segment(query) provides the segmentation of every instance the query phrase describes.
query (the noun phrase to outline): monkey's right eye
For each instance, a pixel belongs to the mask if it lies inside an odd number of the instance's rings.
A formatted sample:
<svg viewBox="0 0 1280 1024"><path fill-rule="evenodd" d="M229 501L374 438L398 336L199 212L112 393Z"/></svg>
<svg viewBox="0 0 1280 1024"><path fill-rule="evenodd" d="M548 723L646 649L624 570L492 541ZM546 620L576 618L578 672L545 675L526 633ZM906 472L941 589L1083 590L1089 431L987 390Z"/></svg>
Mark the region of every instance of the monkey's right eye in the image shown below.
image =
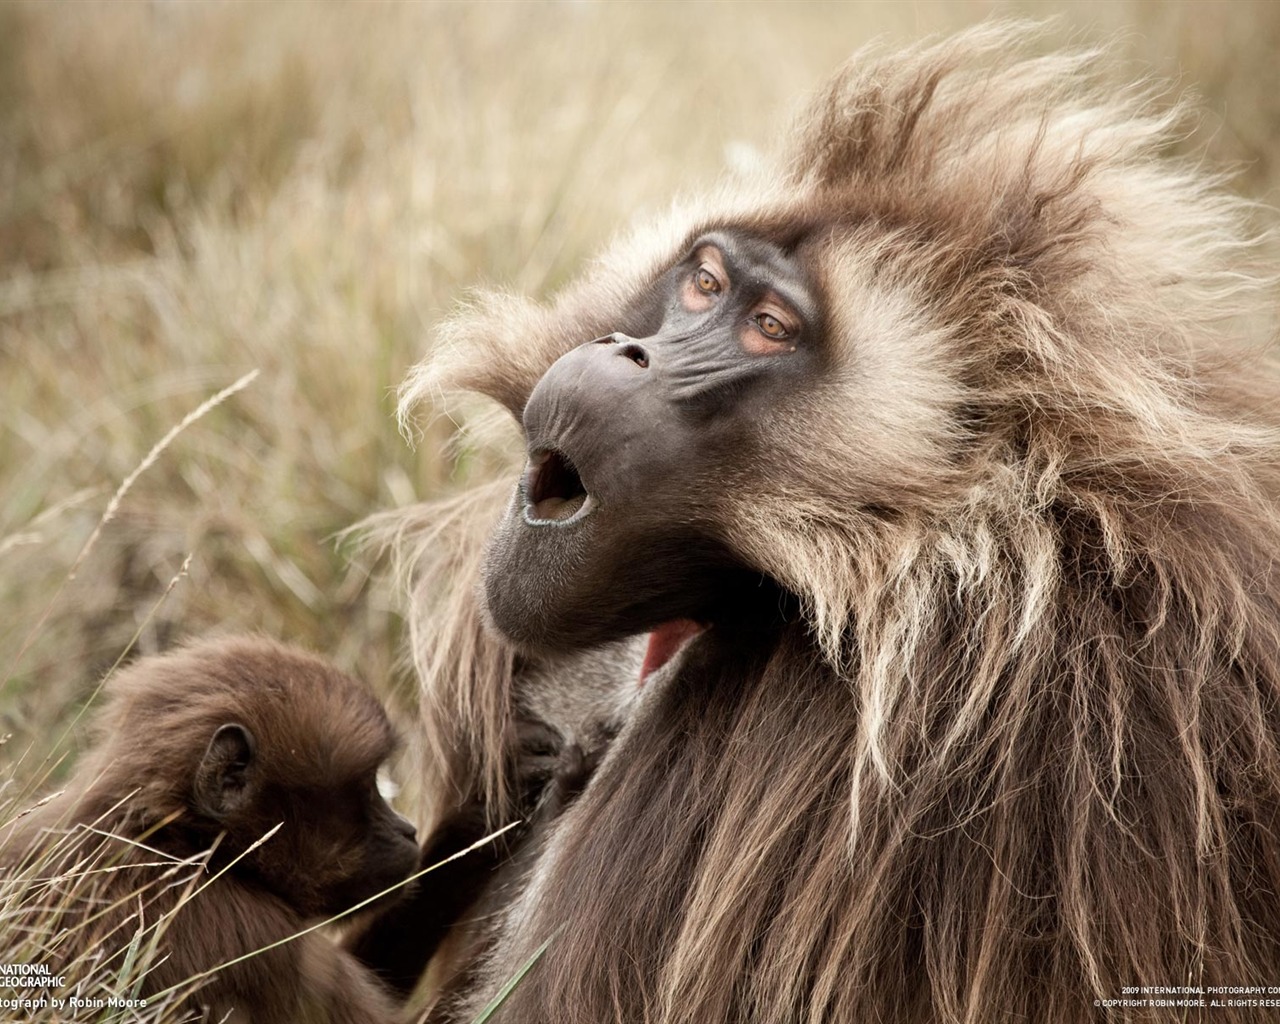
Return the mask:
<svg viewBox="0 0 1280 1024"><path fill-rule="evenodd" d="M700 292L707 294L715 294L721 292L721 286L719 280L708 270L704 267L700 267L695 275L695 283Z"/></svg>

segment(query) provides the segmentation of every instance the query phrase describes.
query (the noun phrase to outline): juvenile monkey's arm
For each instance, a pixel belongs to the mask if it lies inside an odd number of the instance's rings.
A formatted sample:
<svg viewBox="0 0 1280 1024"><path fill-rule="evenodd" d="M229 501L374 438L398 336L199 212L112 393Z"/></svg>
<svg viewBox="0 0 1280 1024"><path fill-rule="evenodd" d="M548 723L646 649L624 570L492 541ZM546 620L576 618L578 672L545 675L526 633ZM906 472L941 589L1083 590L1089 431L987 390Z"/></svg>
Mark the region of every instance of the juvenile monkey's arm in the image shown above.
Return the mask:
<svg viewBox="0 0 1280 1024"><path fill-rule="evenodd" d="M458 809L441 823L423 843L419 870L439 865L418 880L407 896L359 925L346 935L344 945L353 956L376 973L395 995L405 999L414 989L427 964L451 928L483 892L496 870L510 857L518 840L507 837L522 831L522 826L447 863L441 862L480 841L488 834L483 805L477 800Z"/></svg>

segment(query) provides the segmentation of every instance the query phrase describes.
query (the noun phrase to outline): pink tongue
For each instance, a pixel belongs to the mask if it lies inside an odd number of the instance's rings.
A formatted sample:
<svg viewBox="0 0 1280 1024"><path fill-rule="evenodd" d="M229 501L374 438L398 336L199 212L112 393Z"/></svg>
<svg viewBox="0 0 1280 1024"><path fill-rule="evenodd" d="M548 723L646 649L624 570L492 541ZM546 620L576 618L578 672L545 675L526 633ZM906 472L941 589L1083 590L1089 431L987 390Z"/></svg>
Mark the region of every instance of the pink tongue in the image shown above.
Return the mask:
<svg viewBox="0 0 1280 1024"><path fill-rule="evenodd" d="M663 667L679 650L685 642L704 630L704 626L690 619L677 619L662 624L650 633L644 660L640 672L638 685L643 686L648 676Z"/></svg>

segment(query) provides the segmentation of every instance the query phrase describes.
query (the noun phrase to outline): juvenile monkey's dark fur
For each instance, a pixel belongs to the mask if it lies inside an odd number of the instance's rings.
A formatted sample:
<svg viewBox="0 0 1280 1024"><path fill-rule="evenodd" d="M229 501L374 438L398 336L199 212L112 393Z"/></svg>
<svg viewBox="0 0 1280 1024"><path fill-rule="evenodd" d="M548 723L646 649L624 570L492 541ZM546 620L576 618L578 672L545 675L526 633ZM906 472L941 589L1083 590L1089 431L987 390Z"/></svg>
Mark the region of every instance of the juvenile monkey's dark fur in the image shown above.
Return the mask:
<svg viewBox="0 0 1280 1024"><path fill-rule="evenodd" d="M1211 1019L1218 1024L1271 1019L1265 1007L1106 1008L1128 986L1280 985L1280 381L1269 357L1271 294L1245 226L1250 211L1197 168L1166 157L1181 116L1112 83L1097 55L1025 56L1035 32L997 24L892 56L859 55L827 86L761 177L678 207L669 219L628 236L550 304L485 295L444 328L438 351L408 382L406 406L450 386L484 392L520 418L538 381L569 349L644 321L634 312L707 231L785 251L821 298L822 328L798 353L813 366L802 388L749 424L751 441L713 483L700 479L669 516L758 576L778 615L762 629L719 618L668 675L647 685L587 790L550 828L455 1013L465 1020L546 941L551 943L500 1016L517 1024L1055 1021ZM481 576L510 630L556 657L578 642L557 607L557 587L572 585L594 636L640 634L658 623L619 614L624 597L581 549L545 579L501 576L522 533L508 482L423 512L405 526L414 575L414 652L423 684L426 740L440 770L436 809L465 792L502 815L521 676L510 644L488 632L475 592ZM483 538L503 519L486 571Z"/></svg>
<svg viewBox="0 0 1280 1024"><path fill-rule="evenodd" d="M68 980L59 997L75 994L77 981L120 967L133 935L155 925L159 952L140 993L151 996L297 933L406 877L417 862L412 827L387 807L373 786L376 768L391 752L395 736L381 706L362 684L311 655L258 638L202 642L163 657L143 659L108 681L96 746L84 756L65 791L0 834L0 862L6 871L31 874L27 923L38 923L51 944L41 961ZM189 1000L208 1020L241 1024L383 1024L398 1019L398 1007L369 972L322 933L312 933L212 973ZM14 943L24 941L21 916L5 926ZM253 848L277 823L282 826L269 840ZM226 869L205 891L190 893Z"/></svg>

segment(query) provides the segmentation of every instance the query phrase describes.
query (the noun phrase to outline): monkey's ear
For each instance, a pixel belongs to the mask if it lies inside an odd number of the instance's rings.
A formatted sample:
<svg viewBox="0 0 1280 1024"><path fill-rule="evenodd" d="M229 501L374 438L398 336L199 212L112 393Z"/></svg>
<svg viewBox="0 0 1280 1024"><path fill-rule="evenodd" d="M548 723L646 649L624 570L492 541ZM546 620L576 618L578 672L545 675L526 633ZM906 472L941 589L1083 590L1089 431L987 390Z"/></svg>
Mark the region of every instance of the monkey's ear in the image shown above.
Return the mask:
<svg viewBox="0 0 1280 1024"><path fill-rule="evenodd" d="M194 797L197 810L219 821L241 808L250 800L252 768L257 744L250 730L237 723L227 723L217 729L197 769L194 784Z"/></svg>

